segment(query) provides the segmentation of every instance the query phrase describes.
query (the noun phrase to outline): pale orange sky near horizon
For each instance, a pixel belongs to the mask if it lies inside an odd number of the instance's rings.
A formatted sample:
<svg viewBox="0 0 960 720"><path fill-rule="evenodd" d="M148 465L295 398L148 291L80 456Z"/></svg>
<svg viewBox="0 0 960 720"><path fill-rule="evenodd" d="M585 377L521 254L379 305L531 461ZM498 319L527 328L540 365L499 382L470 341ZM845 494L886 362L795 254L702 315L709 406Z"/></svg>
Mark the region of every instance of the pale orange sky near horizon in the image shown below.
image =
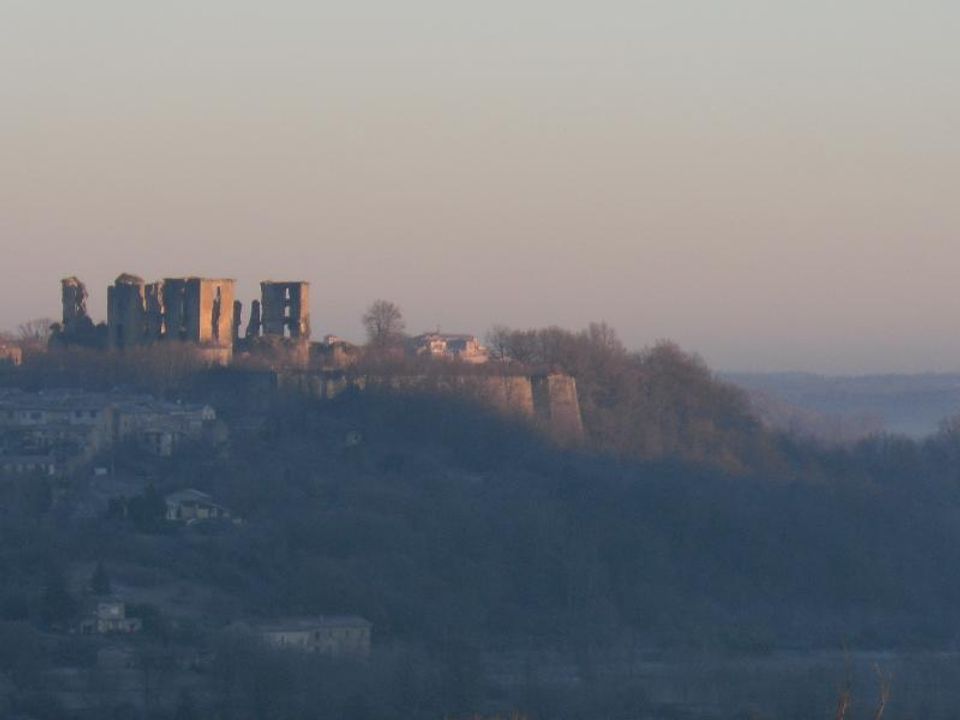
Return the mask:
<svg viewBox="0 0 960 720"><path fill-rule="evenodd" d="M401 304L411 330L484 331L494 324L581 327L593 319L609 321L632 348L670 337L722 370L804 370L829 373L960 370L960 222L955 195L960 182L960 7L946 2L810 2L683 0L579 3L523 0L486 2L355 0L351 3L93 0L83 3L0 0L0 327L58 312L59 278L76 274L89 285L91 315L105 316L105 286L122 271L153 278L187 274L237 277L244 302L254 299L260 278L310 280L315 332L359 338L362 309L378 296Z"/></svg>

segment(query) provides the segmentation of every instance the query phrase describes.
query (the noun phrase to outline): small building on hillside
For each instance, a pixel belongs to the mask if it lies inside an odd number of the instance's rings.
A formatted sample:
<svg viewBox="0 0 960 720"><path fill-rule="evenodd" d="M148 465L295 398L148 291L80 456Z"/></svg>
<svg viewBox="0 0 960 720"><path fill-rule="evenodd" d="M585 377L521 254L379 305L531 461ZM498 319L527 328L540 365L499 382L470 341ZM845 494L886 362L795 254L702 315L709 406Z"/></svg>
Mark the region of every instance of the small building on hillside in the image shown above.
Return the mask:
<svg viewBox="0 0 960 720"><path fill-rule="evenodd" d="M229 509L214 502L210 495L194 489L184 489L167 495L165 499L166 507L166 520L188 524L206 520L231 520L231 513Z"/></svg>
<svg viewBox="0 0 960 720"><path fill-rule="evenodd" d="M441 359L455 360L473 364L486 363L489 359L489 354L487 350L474 335L436 332L422 334L412 339L414 353L419 356L426 356Z"/></svg>
<svg viewBox="0 0 960 720"><path fill-rule="evenodd" d="M142 621L138 618L127 617L125 602L113 600L107 600L99 602L93 615L82 621L80 625L80 632L85 635L130 634L139 632L142 628Z"/></svg>
<svg viewBox="0 0 960 720"><path fill-rule="evenodd" d="M154 455L162 457L170 457L178 446L188 441L197 441L207 436L207 431L216 419L216 412L208 405L189 405L160 401L147 396L131 396L118 402L116 408L116 429L118 438L133 437L141 448Z"/></svg>
<svg viewBox="0 0 960 720"><path fill-rule="evenodd" d="M56 462L54 473L66 473L92 460L100 453L120 441L131 440L148 452L158 456L171 456L180 444L190 442L211 441L218 428L215 409L207 405L190 405L159 400L149 396L118 392L100 393L74 389L52 389L34 393L13 389L0 388L0 450L4 455L31 456L51 456ZM5 472L20 472L14 468Z"/></svg>
<svg viewBox="0 0 960 720"><path fill-rule="evenodd" d="M320 616L307 618L297 618L261 625L255 628L257 632L266 644L275 648L313 652L333 657L345 657L366 658L370 652L372 623L358 616Z"/></svg>
<svg viewBox="0 0 960 720"><path fill-rule="evenodd" d="M109 397L104 394L72 390L54 389L33 393L12 389L0 389L0 432L6 437L8 446L15 446L18 451L7 453L28 456L49 455L57 459L57 471L88 461L101 450L109 446L113 439L113 414Z"/></svg>
<svg viewBox="0 0 960 720"><path fill-rule="evenodd" d="M57 466L54 456L47 454L19 454L15 455L0 455L0 476L12 476L33 475L52 476L56 474Z"/></svg>
<svg viewBox="0 0 960 720"><path fill-rule="evenodd" d="M22 351L20 347L13 344L0 341L0 366L6 365L19 366L22 362Z"/></svg>
<svg viewBox="0 0 960 720"><path fill-rule="evenodd" d="M334 335L326 335L322 342L311 343L310 352L310 364L317 369L335 370L348 368L356 364L361 356L361 348Z"/></svg>

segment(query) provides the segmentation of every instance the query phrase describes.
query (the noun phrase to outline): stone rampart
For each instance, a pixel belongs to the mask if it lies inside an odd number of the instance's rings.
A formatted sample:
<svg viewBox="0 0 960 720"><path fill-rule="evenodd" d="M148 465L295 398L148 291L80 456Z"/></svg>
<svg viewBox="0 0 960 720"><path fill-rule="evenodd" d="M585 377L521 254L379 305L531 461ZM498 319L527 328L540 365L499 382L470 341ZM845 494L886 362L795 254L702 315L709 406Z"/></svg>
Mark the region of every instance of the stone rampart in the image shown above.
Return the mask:
<svg viewBox="0 0 960 720"><path fill-rule="evenodd" d="M301 393L319 399L330 400L349 389L363 389L380 386L396 391L449 393L472 400L504 414L529 419L560 444L576 445L583 440L583 428L575 381L572 377L555 373L541 376L495 374L369 376L319 372L283 372L277 374L277 387L284 391Z"/></svg>
<svg viewBox="0 0 960 720"><path fill-rule="evenodd" d="M578 443L585 437L575 380L572 376L556 373L544 375L532 376L531 381L535 417L548 428L553 437L563 443Z"/></svg>

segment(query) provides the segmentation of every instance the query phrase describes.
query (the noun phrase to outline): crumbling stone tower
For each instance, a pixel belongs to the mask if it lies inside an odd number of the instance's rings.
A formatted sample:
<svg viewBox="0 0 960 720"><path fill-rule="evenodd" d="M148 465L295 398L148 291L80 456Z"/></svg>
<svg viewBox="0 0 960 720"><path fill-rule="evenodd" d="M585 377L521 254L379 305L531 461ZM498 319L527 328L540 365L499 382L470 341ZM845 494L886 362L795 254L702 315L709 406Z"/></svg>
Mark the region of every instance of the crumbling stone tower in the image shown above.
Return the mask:
<svg viewBox="0 0 960 720"><path fill-rule="evenodd" d="M233 344L235 280L229 279L187 278L165 278L162 283L162 309L164 337L200 344L226 348Z"/></svg>
<svg viewBox="0 0 960 720"><path fill-rule="evenodd" d="M119 349L144 344L147 340L146 333L145 283L143 279L135 275L124 273L117 277L113 285L108 287L107 306L108 343L110 347Z"/></svg>
<svg viewBox="0 0 960 720"><path fill-rule="evenodd" d="M263 281L261 285L261 321L264 335L276 336L307 340L310 336L309 301L309 283L300 281L292 282Z"/></svg>
<svg viewBox="0 0 960 720"><path fill-rule="evenodd" d="M104 325L95 326L88 314L86 304L88 295L85 285L78 278L71 276L61 280L62 322L54 326L51 341L56 343L92 347L101 347L106 339L106 329Z"/></svg>
<svg viewBox="0 0 960 720"><path fill-rule="evenodd" d="M62 318L62 324L65 332L83 318L87 318L86 302L88 294L84 284L76 276L72 276L61 280Z"/></svg>
<svg viewBox="0 0 960 720"><path fill-rule="evenodd" d="M225 360L232 350L234 330L234 281L230 279L214 279L191 277L165 279L159 282L147 284L139 277L123 273L108 290L108 343L110 347L119 349L152 343L163 340L180 340L219 352L217 360Z"/></svg>

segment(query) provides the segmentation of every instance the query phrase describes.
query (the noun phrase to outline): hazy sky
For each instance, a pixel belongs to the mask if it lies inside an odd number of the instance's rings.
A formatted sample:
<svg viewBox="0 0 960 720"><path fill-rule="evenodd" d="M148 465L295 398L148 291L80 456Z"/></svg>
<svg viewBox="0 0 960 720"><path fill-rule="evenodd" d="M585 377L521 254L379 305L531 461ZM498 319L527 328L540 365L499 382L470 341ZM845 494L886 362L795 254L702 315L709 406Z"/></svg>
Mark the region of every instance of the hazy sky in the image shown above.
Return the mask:
<svg viewBox="0 0 960 720"><path fill-rule="evenodd" d="M720 369L801 369L828 372L960 369L960 4L944 1L782 0L489 0L469 3L452 0L209 0L0 0L0 329L34 316L58 314L59 278L75 273L88 283L93 317L105 316L105 285L122 271L153 278L190 274L236 277L243 300L255 298L260 278L310 280L315 332L358 338L361 311L376 296L401 304L411 330L485 331L491 324L580 326L604 318L635 348L670 337Z"/></svg>

